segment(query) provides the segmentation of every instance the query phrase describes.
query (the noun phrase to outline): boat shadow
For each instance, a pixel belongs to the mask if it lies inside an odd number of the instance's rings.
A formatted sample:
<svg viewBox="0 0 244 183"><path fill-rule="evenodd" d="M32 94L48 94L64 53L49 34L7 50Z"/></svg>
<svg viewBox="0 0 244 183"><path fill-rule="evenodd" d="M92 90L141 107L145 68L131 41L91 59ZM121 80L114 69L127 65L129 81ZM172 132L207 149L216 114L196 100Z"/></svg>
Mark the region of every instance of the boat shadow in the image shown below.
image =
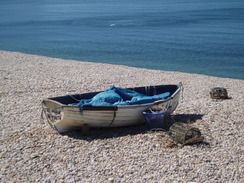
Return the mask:
<svg viewBox="0 0 244 183"><path fill-rule="evenodd" d="M145 124L141 124L143 125L130 126L126 127L118 127L92 128L89 129L89 132L84 134L82 131L82 129L79 129L62 134L62 135L66 135L72 138L83 140L92 141L92 140L101 139L116 138L130 135L131 136L139 134L144 134L148 132L148 129L147 129Z"/></svg>
<svg viewBox="0 0 244 183"><path fill-rule="evenodd" d="M123 127L118 127L98 128L90 128L89 132L84 134L81 129L79 129L65 133L61 135L66 135L71 138L83 140L91 141L99 139L120 138L119 137L127 136L131 136L141 134L145 134L151 131L147 128L146 124L142 124L142 125ZM190 123L193 123L200 119L202 119L203 115L204 114L179 114L175 115L172 115L164 119L164 125L162 129L156 129L158 130L167 132L173 123L177 122L181 122L186 123L190 121Z"/></svg>

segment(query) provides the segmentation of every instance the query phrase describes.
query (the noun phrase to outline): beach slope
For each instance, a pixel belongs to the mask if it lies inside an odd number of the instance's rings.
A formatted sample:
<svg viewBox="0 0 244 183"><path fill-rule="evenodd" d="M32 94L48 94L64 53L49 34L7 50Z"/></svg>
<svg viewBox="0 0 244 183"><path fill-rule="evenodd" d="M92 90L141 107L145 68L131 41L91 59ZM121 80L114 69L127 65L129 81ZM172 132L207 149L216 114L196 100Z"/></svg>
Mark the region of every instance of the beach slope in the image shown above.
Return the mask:
<svg viewBox="0 0 244 183"><path fill-rule="evenodd" d="M214 77L195 74L154 70L115 65L67 60L5 51L0 51L1 77L0 85L1 105L0 109L1 133L0 153L1 161L0 182L130 182L240 182L244 180L244 127L243 123L244 93L244 80ZM174 120L179 121L191 121L191 125L200 129L204 138L204 143L181 147L173 145L166 132L148 132L144 126L103 129L91 129L90 136L82 136L80 130L61 135L56 132L47 124L40 121L42 99L55 96L103 90L110 88L111 86L128 87L167 84L177 84L183 82L184 90L178 107L174 113ZM219 86L227 88L230 99L217 101L210 98L209 92L211 88Z"/></svg>

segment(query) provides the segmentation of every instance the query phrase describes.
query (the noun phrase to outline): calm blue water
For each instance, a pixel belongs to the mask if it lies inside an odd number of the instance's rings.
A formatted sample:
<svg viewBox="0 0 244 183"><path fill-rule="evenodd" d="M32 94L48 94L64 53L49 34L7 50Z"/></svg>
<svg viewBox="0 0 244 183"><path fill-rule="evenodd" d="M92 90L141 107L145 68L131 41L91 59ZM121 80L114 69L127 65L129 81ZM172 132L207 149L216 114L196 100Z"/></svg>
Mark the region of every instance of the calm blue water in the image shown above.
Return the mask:
<svg viewBox="0 0 244 183"><path fill-rule="evenodd" d="M146 0L105 0L101 1L87 0L0 0L0 49L48 56L86 61L110 63L153 69L166 70L205 74L214 76L244 79L244 0L154 0L150 1Z"/></svg>

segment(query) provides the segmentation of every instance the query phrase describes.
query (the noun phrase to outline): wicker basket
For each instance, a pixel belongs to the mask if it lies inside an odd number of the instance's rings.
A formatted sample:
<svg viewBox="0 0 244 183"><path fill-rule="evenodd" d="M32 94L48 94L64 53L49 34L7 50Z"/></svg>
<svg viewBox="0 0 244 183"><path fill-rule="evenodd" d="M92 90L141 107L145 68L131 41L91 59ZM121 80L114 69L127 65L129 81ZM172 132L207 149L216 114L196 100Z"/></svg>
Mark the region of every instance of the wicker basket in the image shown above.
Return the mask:
<svg viewBox="0 0 244 183"><path fill-rule="evenodd" d="M171 137L175 142L183 144L183 145L196 143L201 142L202 142L204 138L201 135L201 133L199 129L197 128L193 128L191 127L187 124L179 122L176 122L171 126L169 130L169 134Z"/></svg>
<svg viewBox="0 0 244 183"><path fill-rule="evenodd" d="M210 92L210 95L212 99L227 99L228 97L227 90L225 88L221 87L214 87L216 88L212 88Z"/></svg>

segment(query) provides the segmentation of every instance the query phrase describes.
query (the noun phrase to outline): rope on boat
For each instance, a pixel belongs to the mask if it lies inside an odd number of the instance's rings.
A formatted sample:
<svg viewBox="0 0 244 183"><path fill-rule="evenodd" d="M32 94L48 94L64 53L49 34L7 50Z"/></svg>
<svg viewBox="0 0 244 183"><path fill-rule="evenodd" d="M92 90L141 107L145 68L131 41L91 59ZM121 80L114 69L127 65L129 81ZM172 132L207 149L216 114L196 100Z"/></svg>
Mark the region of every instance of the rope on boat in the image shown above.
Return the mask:
<svg viewBox="0 0 244 183"><path fill-rule="evenodd" d="M70 97L76 101L80 102L81 100L76 99L76 98L71 95L69 95Z"/></svg>
<svg viewBox="0 0 244 183"><path fill-rule="evenodd" d="M42 108L41 117L41 121L44 125L44 119L43 114L45 114L46 119L48 123L51 127L52 128L54 128L49 119L46 113L46 109L47 109L42 102Z"/></svg>
<svg viewBox="0 0 244 183"><path fill-rule="evenodd" d="M56 129L53 127L55 126L51 124L53 123L50 121L48 116L46 112L48 108L46 107L45 106L43 102L42 103L42 107L41 116L40 123L41 121L44 125L44 115L42 114L45 114L46 119L48 123L51 127L51 128ZM56 108L54 109L59 109L57 108Z"/></svg>
<svg viewBox="0 0 244 183"><path fill-rule="evenodd" d="M157 95L157 92L155 84L153 87L154 87L154 95Z"/></svg>
<svg viewBox="0 0 244 183"><path fill-rule="evenodd" d="M148 86L145 86L145 94L148 95Z"/></svg>
<svg viewBox="0 0 244 183"><path fill-rule="evenodd" d="M116 117L116 110L114 110L113 118L108 127L111 127L112 123L113 124Z"/></svg>

